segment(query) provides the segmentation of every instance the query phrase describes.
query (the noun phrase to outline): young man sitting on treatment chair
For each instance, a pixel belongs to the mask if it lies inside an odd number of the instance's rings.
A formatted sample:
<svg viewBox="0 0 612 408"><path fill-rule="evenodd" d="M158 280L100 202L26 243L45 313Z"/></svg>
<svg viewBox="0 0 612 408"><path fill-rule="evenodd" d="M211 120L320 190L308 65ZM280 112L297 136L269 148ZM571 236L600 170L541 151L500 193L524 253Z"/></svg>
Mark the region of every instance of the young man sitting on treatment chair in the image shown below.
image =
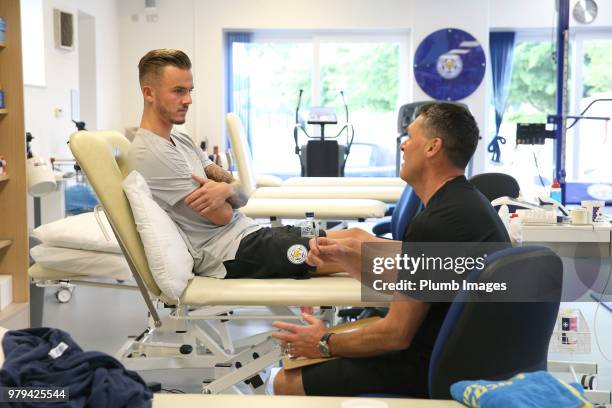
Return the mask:
<svg viewBox="0 0 612 408"><path fill-rule="evenodd" d="M156 201L177 225L194 259L194 273L204 276L222 278L304 278L313 273L327 273L338 272L339 268L333 264L317 267L305 261L309 245L308 238L301 238L300 229L295 227L266 228L240 213L237 208L245 205L249 199L230 174L209 160L190 138L172 127L176 124L183 124L192 101L191 93L194 88L190 59L181 50L159 49L148 52L138 63L140 86L145 104L140 125L129 150L129 171L136 170L144 177ZM356 228L348 230L327 232L329 238L351 237L369 239L370 235Z"/></svg>

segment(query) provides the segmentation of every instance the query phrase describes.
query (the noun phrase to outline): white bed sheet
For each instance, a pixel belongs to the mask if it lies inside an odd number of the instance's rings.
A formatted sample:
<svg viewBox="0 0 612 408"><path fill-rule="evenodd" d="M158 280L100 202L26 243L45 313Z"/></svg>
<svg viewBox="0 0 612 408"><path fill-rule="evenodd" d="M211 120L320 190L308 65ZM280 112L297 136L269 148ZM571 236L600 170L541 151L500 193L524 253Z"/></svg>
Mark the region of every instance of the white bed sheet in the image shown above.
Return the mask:
<svg viewBox="0 0 612 408"><path fill-rule="evenodd" d="M131 279L132 275L126 260L123 254L64 248L45 245L45 243L31 248L30 253L35 262L44 267L59 271L66 272L68 277L70 274L121 280L126 280Z"/></svg>
<svg viewBox="0 0 612 408"><path fill-rule="evenodd" d="M50 223L44 224L33 230L32 235L41 240L44 244L49 246L93 251L108 252L118 254L122 254L121 250L108 221L103 211L98 211L99 223L94 212L85 213L64 218Z"/></svg>

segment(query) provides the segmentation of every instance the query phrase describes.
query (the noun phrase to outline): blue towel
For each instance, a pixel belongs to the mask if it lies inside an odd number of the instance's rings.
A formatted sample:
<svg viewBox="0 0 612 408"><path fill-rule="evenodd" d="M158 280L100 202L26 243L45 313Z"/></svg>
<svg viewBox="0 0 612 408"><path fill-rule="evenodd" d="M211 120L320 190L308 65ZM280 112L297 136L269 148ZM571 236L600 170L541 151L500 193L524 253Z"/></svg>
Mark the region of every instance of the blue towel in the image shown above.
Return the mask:
<svg viewBox="0 0 612 408"><path fill-rule="evenodd" d="M5 361L0 370L0 387L59 387L68 389L69 402L65 404L17 403L11 404L11 408L41 407L63 407L78 408L82 407L95 408L150 408L152 395L142 379L137 373L125 369L121 363L112 357L100 352L82 350L69 334L58 329L42 328L32 328L22 330L8 331L1 342L5 355ZM58 351L57 346L62 343L69 347Z"/></svg>
<svg viewBox="0 0 612 408"><path fill-rule="evenodd" d="M66 212L75 215L80 213L93 211L94 207L99 204L98 200L90 185L79 183L73 185L67 186L65 190L65 198Z"/></svg>
<svg viewBox="0 0 612 408"><path fill-rule="evenodd" d="M453 398L469 407L492 408L591 408L594 406L586 398L582 389L578 384L568 384L556 378L544 371L529 373L521 373L506 381L461 381L452 385L450 390Z"/></svg>

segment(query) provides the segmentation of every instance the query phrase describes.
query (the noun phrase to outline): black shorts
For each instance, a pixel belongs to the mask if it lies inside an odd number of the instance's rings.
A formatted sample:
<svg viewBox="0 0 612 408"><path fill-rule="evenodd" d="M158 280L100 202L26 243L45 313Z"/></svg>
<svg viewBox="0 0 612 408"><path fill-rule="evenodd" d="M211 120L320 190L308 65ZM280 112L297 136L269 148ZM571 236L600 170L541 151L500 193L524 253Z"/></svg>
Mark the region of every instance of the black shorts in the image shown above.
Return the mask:
<svg viewBox="0 0 612 408"><path fill-rule="evenodd" d="M429 361L429 354L412 352L408 349L399 351L389 352L374 357L358 358L341 358L315 365L307 366L302 368L302 376L303 384L306 395L323 396L357 396L367 394L393 394L410 397L421 398L428 398L427 381Z"/></svg>
<svg viewBox="0 0 612 408"><path fill-rule="evenodd" d="M262 228L244 237L241 241L234 260L225 261L224 265L227 272L226 279L247 278L263 279L270 278L284 278L307 279L316 268L305 263L297 264L290 262L288 250L295 245L301 245L309 249L309 239L301 237L301 228L291 226L283 226L285 227ZM325 231L320 231L319 236L325 236Z"/></svg>

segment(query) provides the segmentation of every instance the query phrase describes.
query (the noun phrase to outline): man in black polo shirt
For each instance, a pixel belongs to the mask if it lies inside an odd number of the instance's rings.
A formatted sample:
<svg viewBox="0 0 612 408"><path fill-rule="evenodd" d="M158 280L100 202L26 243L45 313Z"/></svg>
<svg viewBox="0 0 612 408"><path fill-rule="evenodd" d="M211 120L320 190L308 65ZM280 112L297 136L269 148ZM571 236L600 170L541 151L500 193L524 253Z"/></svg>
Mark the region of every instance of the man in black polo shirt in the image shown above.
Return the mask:
<svg viewBox="0 0 612 408"><path fill-rule="evenodd" d="M417 397L427 397L427 375L432 348L449 307L449 303L427 303L408 298L396 292L386 317L359 330L331 335L320 321L309 315L302 315L308 324L304 326L275 321L274 326L284 331L272 334L287 346L293 356L317 357L327 355L343 357L320 364L292 370L281 370L274 380L275 394L348 396L372 393L389 393ZM471 114L461 106L445 103L433 103L423 107L418 117L408 128L409 138L401 144L404 160L400 175L414 190L425 206L424 210L413 219L404 237L404 242L509 242L509 237L500 219L486 198L467 181L464 175L465 168L476 148L479 136L477 124ZM334 262L340 264L353 276L359 277L361 270L361 240L319 238L319 251L312 244L308 262L318 265ZM402 243L396 242L400 252ZM373 237L367 241L379 240Z"/></svg>

